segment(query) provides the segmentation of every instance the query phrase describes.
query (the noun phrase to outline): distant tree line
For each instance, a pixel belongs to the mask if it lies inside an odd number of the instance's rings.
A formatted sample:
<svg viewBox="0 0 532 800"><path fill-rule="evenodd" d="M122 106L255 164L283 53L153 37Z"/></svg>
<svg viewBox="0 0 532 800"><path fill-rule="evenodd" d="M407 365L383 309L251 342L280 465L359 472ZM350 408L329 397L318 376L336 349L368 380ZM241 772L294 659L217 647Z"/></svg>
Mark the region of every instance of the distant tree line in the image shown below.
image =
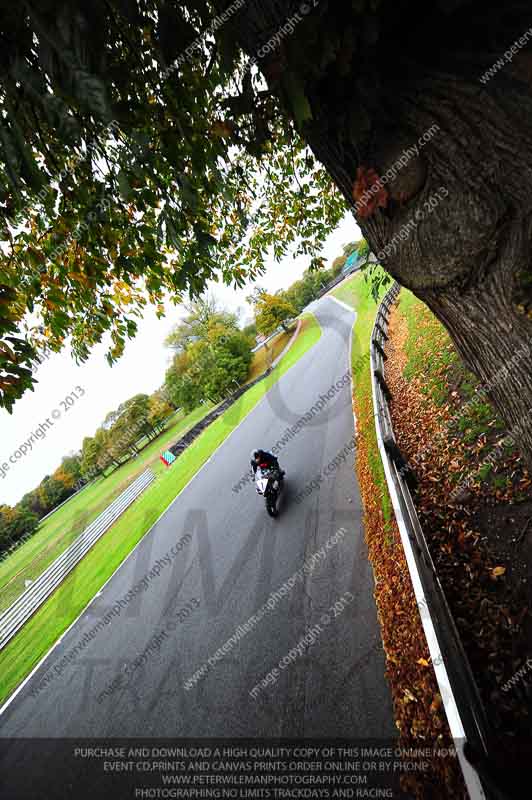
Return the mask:
<svg viewBox="0 0 532 800"><path fill-rule="evenodd" d="M290 318L296 316L310 303L319 297L325 287L339 275L350 255L356 251L362 255L367 252L367 243L363 240L348 243L343 248L343 254L333 260L330 270L325 268L321 260L321 267L318 260L314 259L314 265L306 270L301 279L295 282L285 290L281 290L274 294L270 294L260 287L256 287L248 299L254 306L255 312L255 325L257 332L268 336L276 330L281 327L286 329L285 323Z"/></svg>
<svg viewBox="0 0 532 800"><path fill-rule="evenodd" d="M251 365L254 340L253 326L245 330L239 328L237 315L217 307L215 300L203 298L187 305L188 316L175 327L166 340L166 344L174 353L171 365L167 372L163 392L173 403L189 412L203 401L218 403L246 380Z"/></svg>
<svg viewBox="0 0 532 800"><path fill-rule="evenodd" d="M40 520L54 508L76 491L76 484L81 477L80 455L65 456L58 468L52 475L45 476L37 488L25 494L16 506L0 505L0 553L5 552L18 543L21 539L33 534L37 528Z"/></svg>
<svg viewBox="0 0 532 800"><path fill-rule="evenodd" d="M363 238L362 240L351 242L347 244L343 247L343 254L334 259L331 269L334 277L335 277L342 271L348 259L354 252L358 253L359 257L366 257L369 251L369 247L366 241Z"/></svg>
<svg viewBox="0 0 532 800"><path fill-rule="evenodd" d="M171 403L160 389L150 396L143 394L138 394L119 405L117 409L109 413L93 437L84 437L81 453L81 474L84 482L104 473L110 468L117 468L130 458L138 455L140 451L139 442L147 438L146 443L156 438L164 428L166 419L178 408Z"/></svg>
<svg viewBox="0 0 532 800"><path fill-rule="evenodd" d="M175 407L166 398L161 388L151 395L138 394L123 403L115 410L109 413L93 437L85 437L80 452L64 457L59 467L52 475L46 476L36 488L29 492L13 507L0 504L0 554L4 553L35 532L41 519L94 478L106 474L107 470L116 468L140 452L139 441L155 439L163 429L167 418L175 411Z"/></svg>

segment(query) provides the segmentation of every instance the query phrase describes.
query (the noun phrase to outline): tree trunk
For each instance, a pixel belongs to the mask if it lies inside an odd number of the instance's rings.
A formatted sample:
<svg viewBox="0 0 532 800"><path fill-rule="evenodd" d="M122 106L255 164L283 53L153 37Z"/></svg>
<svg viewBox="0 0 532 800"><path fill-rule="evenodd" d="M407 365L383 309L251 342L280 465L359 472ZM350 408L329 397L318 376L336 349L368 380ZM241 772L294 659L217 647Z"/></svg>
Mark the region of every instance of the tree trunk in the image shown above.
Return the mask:
<svg viewBox="0 0 532 800"><path fill-rule="evenodd" d="M529 327L524 325L522 315L517 314L508 295L508 284L504 284L505 266L499 263L499 271L468 291L449 290L434 297L428 292L422 298L449 330L458 351L466 364L481 380L490 398L507 425L508 433L513 436L528 464L532 468L532 344ZM513 268L513 262L509 261L507 265L509 269Z"/></svg>
<svg viewBox="0 0 532 800"><path fill-rule="evenodd" d="M361 18L353 3L333 7L321 3L260 63L285 109L296 117L302 106L301 96L294 102L294 84L313 113L301 128L303 136L328 171L353 210L365 237L389 273L427 304L447 328L467 366L488 386L488 393L532 470L532 297L531 243L532 239L532 60L524 44L487 80L484 74L532 24L531 9L516 0L494 9L479 4L398 2L395 9L373 15L378 37L366 45L369 15ZM247 0L238 23L238 40L251 56L291 16L284 3ZM380 193L361 201L364 188L389 173ZM345 52L350 45L359 48L355 56ZM311 40L313 14L318 31ZM336 61L330 54L338 41Z"/></svg>

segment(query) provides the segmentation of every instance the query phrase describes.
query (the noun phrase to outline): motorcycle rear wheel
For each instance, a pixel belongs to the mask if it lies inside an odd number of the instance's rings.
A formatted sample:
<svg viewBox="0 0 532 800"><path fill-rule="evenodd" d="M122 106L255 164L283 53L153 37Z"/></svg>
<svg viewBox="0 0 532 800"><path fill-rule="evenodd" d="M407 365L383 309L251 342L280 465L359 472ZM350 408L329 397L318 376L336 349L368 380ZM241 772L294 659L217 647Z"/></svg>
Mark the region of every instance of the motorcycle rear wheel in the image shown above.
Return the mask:
<svg viewBox="0 0 532 800"><path fill-rule="evenodd" d="M274 518L278 516L279 512L275 505L273 505L270 503L266 503L266 506L267 512L270 516Z"/></svg>

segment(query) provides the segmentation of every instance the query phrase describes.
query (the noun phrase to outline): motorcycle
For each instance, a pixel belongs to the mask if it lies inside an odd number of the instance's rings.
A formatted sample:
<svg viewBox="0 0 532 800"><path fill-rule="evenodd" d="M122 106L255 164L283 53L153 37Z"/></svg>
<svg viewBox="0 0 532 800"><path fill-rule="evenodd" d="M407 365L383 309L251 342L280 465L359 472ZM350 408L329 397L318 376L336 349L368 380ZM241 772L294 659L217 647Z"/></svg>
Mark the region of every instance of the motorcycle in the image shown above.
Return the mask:
<svg viewBox="0 0 532 800"><path fill-rule="evenodd" d="M273 469L258 468L255 476L256 482L256 491L265 498L266 509L268 514L272 517L277 517L279 513L277 506L278 499L283 486L283 474Z"/></svg>

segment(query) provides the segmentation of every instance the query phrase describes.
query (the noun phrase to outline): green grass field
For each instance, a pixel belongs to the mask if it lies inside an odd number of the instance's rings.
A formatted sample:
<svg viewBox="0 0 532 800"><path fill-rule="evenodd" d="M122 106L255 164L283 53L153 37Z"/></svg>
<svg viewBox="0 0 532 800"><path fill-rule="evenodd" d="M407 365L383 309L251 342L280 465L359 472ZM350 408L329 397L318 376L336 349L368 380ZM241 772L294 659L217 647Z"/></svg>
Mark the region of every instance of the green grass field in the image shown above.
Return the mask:
<svg viewBox="0 0 532 800"><path fill-rule="evenodd" d="M352 366L354 381L354 390L359 408L367 412L360 415L357 421L359 430L368 438L368 458L373 481L378 490L385 521L389 520L393 514L383 467L378 448L374 423L371 375L369 360L369 345L378 305L372 298L370 282L366 282L363 272L357 272L352 279L330 292L356 310L357 314L352 336ZM380 289L379 301L389 287L389 285Z"/></svg>
<svg viewBox="0 0 532 800"><path fill-rule="evenodd" d="M139 456L115 470L107 477L99 477L45 520L36 533L0 564L0 612L9 606L25 589L25 580L35 578L66 549L81 532L92 521L149 466L156 475L166 469L159 459L159 454L211 410L212 405L205 405L187 415L179 412L169 428L143 449Z"/></svg>
<svg viewBox="0 0 532 800"><path fill-rule="evenodd" d="M350 280L346 281L339 286L332 289L329 293L341 300L354 309L358 310L361 289L360 282L365 286L364 280L361 272L357 272Z"/></svg>
<svg viewBox="0 0 532 800"><path fill-rule="evenodd" d="M302 317L303 322L299 335L290 349L270 375L243 394L240 399L207 428L170 468L161 467L154 482L92 549L49 600L45 603L12 641L0 653L0 702L6 699L49 649L62 633L76 618L158 518L220 445L263 397L276 381L316 343L322 334L315 316L308 314ZM158 451L161 445L154 442Z"/></svg>
<svg viewBox="0 0 532 800"><path fill-rule="evenodd" d="M428 404L432 403L438 408L450 405L456 409L448 422L450 434L459 434L468 447L482 442L484 446L474 451L482 461L481 453L488 455L498 438L504 434L506 427L483 392L478 378L469 371L460 359L447 331L427 307L408 290L402 289L399 298L398 312L406 320L408 332L404 346L407 359L403 374L406 380L417 379L420 392L426 395ZM480 479L491 482L494 488L502 489L511 484L510 475L495 476L489 463L480 469ZM505 451L508 456L515 448L510 443ZM459 482L460 473L455 479Z"/></svg>
<svg viewBox="0 0 532 800"><path fill-rule="evenodd" d="M295 329L295 325L288 333L282 332L268 343L267 348L264 346L254 353L247 381L250 382L256 378L265 371L286 346L289 342Z"/></svg>
<svg viewBox="0 0 532 800"><path fill-rule="evenodd" d="M446 331L426 306L408 290L403 288L400 294L398 309L400 313L407 320L408 334L405 344L405 350L407 361L403 375L409 381L411 377L421 374L425 376L423 391L439 406L446 402L448 390L445 378L454 367L465 373L452 343Z"/></svg>

